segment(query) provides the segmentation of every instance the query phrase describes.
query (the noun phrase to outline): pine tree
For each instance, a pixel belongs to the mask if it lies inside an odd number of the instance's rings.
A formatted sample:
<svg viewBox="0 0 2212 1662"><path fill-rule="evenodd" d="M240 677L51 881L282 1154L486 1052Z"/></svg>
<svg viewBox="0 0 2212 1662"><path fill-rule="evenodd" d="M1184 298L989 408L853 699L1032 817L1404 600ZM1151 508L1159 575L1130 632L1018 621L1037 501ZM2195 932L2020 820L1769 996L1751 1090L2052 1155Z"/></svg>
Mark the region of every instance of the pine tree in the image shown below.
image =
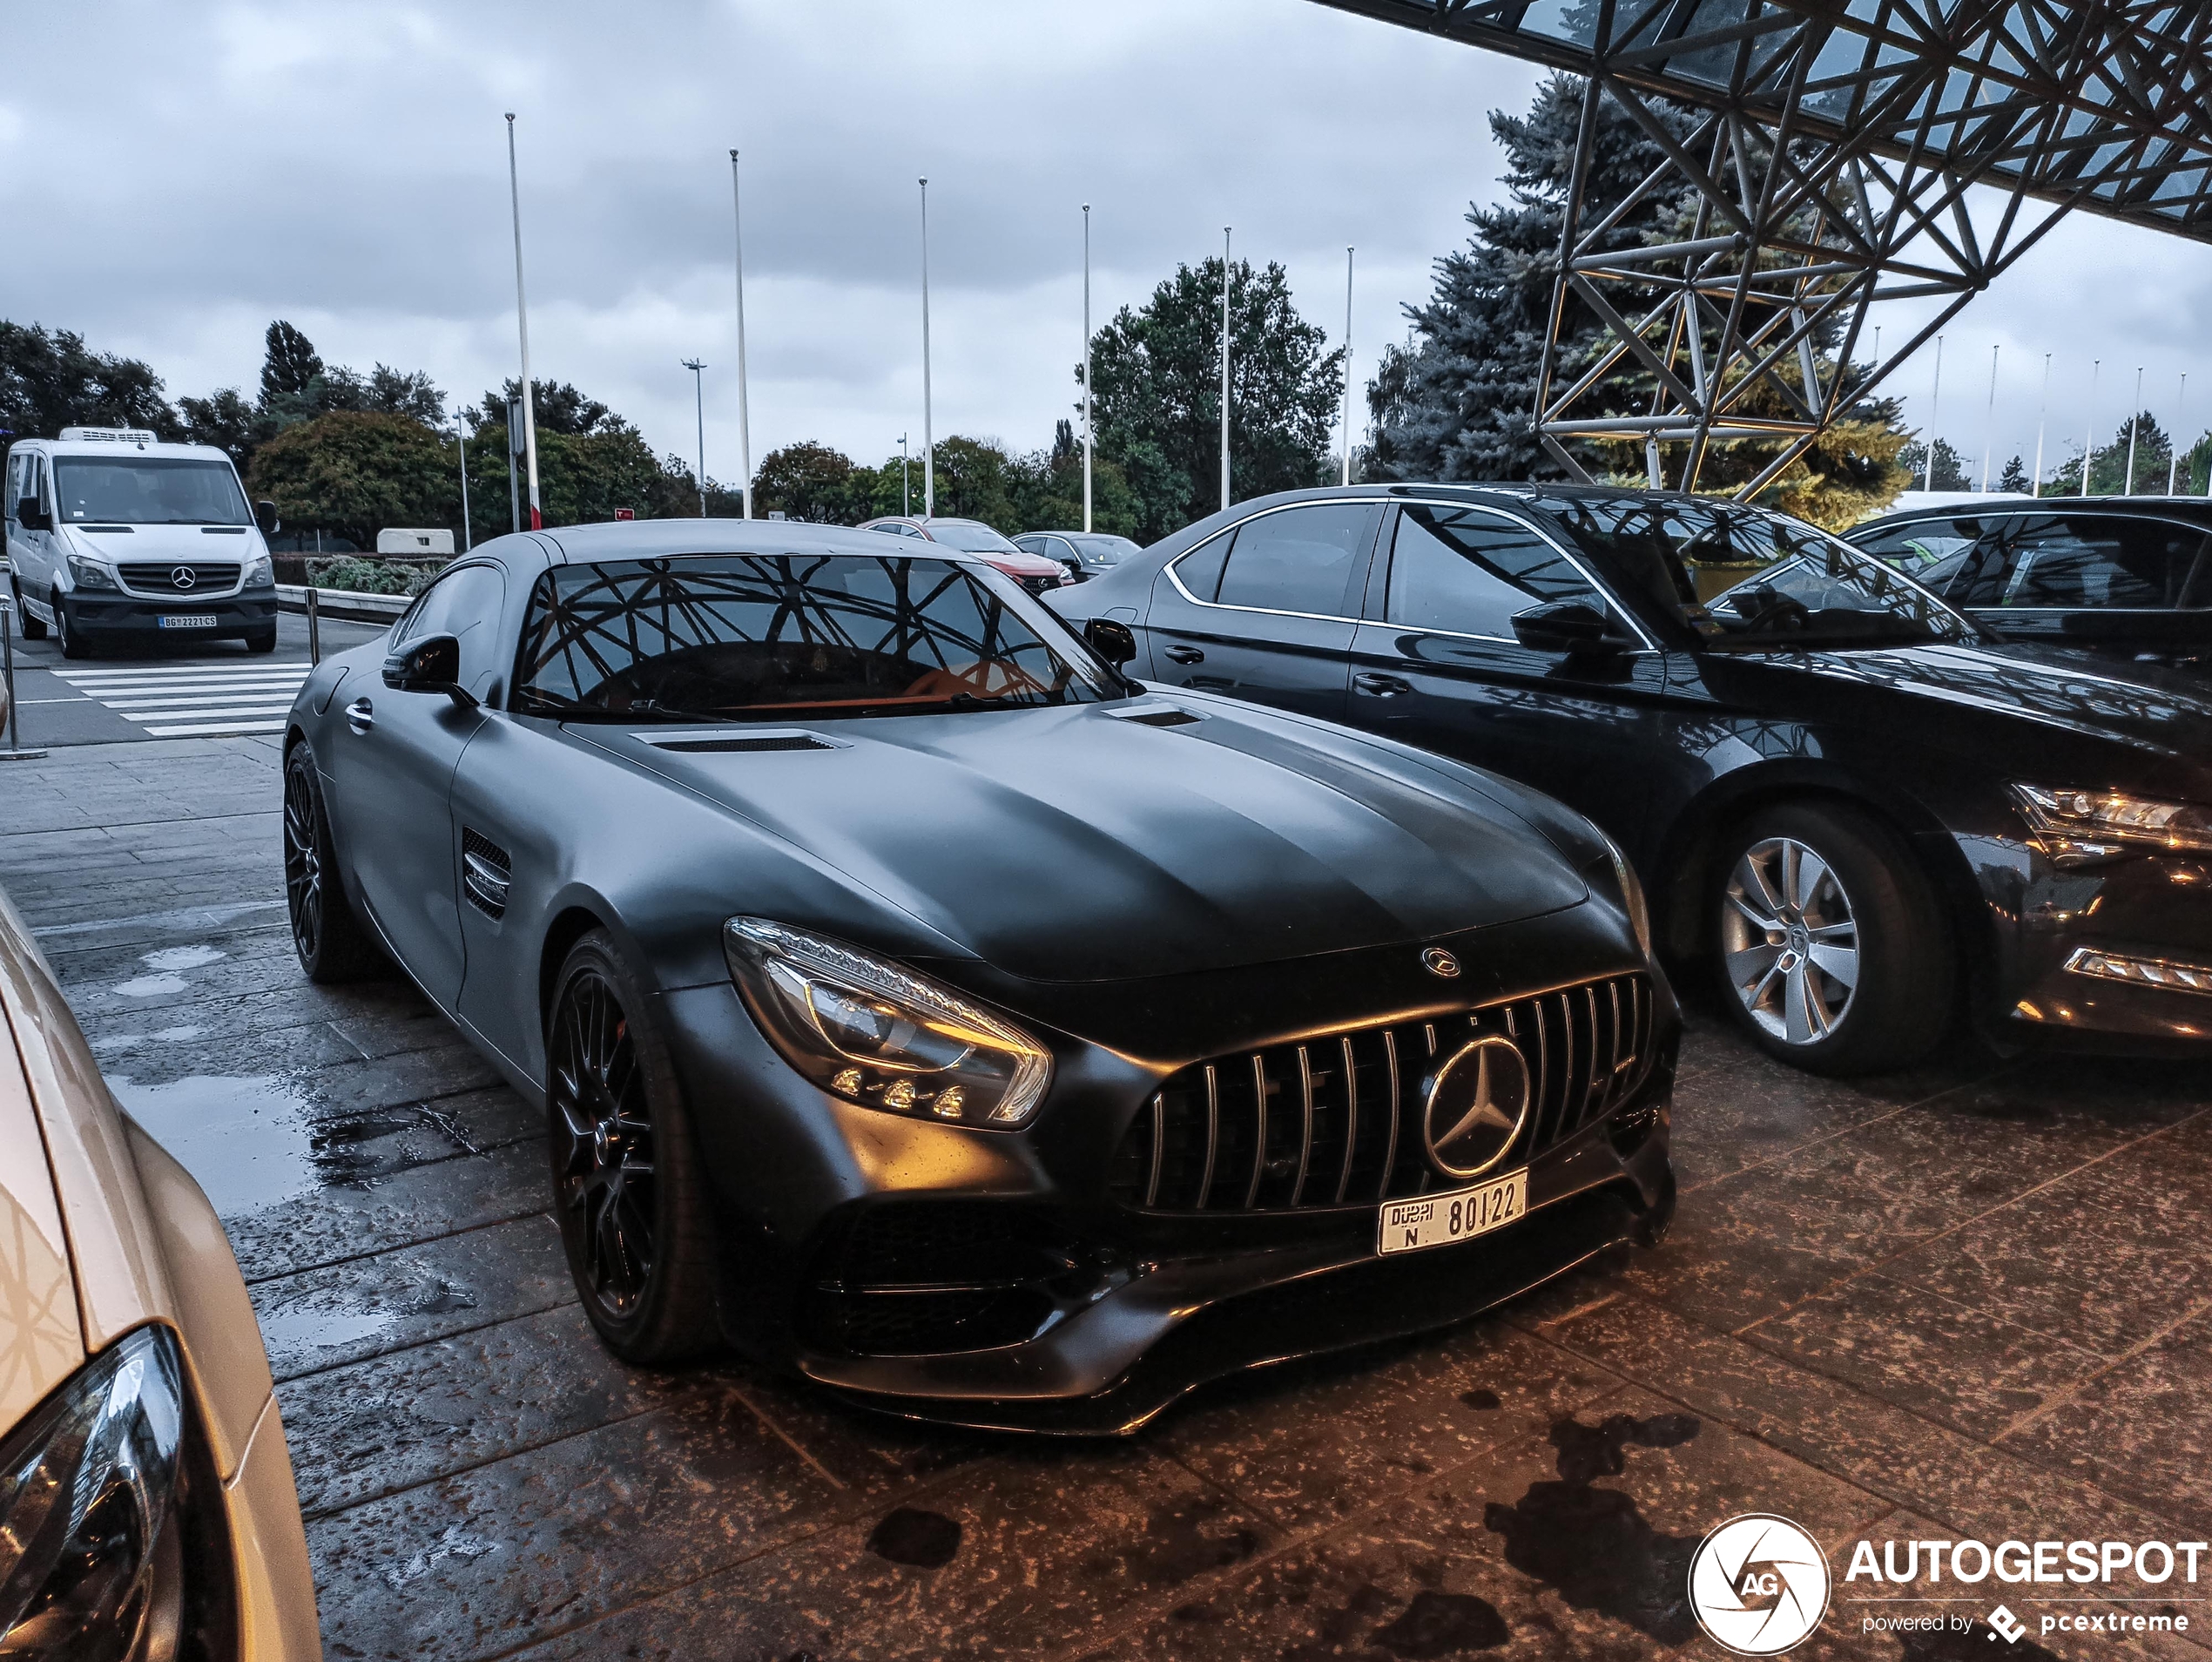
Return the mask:
<svg viewBox="0 0 2212 1662"><path fill-rule="evenodd" d="M2015 494L2033 494L2033 485L2027 474L2022 457L2016 453L2006 462L1998 482L1998 489L2001 491Z"/></svg>

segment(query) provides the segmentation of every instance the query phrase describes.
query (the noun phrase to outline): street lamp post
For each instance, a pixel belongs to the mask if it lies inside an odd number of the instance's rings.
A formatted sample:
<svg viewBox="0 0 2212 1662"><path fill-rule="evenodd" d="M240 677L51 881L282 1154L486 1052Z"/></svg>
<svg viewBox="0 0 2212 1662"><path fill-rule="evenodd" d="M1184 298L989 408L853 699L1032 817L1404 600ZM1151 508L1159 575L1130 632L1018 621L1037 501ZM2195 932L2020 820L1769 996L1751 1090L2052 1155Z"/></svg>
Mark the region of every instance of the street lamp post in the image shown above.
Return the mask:
<svg viewBox="0 0 2212 1662"><path fill-rule="evenodd" d="M516 156L515 113L508 112L505 117L508 126L510 168L510 196L517 293L517 314L521 361L521 401L526 459L529 530L543 529L537 454L535 440L533 398L528 338L522 236L520 228L518 178Z"/></svg>
<svg viewBox="0 0 2212 1662"><path fill-rule="evenodd" d="M908 436L902 432L900 441L901 455L902 500L902 516L911 518L911 492L909 471Z"/></svg>
<svg viewBox="0 0 2212 1662"><path fill-rule="evenodd" d="M1343 417L1341 483L1349 487L1352 449L1350 434L1352 394L1352 318L1354 247L1347 245L1345 333L1345 388Z"/></svg>
<svg viewBox="0 0 2212 1662"><path fill-rule="evenodd" d="M684 367L694 373L695 381L695 408L697 412L698 469L697 481L701 517L707 517L707 505L705 488L706 477L704 463L703 389L703 370L705 366L702 360L690 359L681 361Z"/></svg>
<svg viewBox="0 0 2212 1662"><path fill-rule="evenodd" d="M753 489L749 432L749 390L743 272L741 195L739 178L739 152L734 148L730 151L733 187L733 221L735 227L735 281L740 456L743 481L743 517L747 520L753 518Z"/></svg>
<svg viewBox="0 0 2212 1662"><path fill-rule="evenodd" d="M920 178L921 200L922 325L925 434L925 518L934 517L934 417L932 396L927 220L927 176Z"/></svg>
<svg viewBox="0 0 2212 1662"><path fill-rule="evenodd" d="M2175 421L2169 442L2169 473L2167 496L2175 496L2184 418L2187 375L2184 371L2181 376L2175 411Z"/></svg>
<svg viewBox="0 0 2212 1662"><path fill-rule="evenodd" d="M1222 356L1220 464L1222 508L1225 510L1231 505L1231 228L1224 226L1224 251L1222 301Z"/></svg>
<svg viewBox="0 0 2212 1662"><path fill-rule="evenodd" d="M455 416L455 436L460 453L460 481L463 550L465 554L472 550L472 539L468 490L466 444L467 432L463 418Z"/></svg>
<svg viewBox="0 0 2212 1662"><path fill-rule="evenodd" d="M2053 355L2046 353L2033 470L2030 477L2031 496L2040 498L2047 414L2048 391Z"/></svg>
<svg viewBox="0 0 2212 1662"><path fill-rule="evenodd" d="M1093 530L1093 406L1090 299L1090 204L1082 204L1083 225L1083 444L1082 461L1083 482L1083 530L1088 534Z"/></svg>
<svg viewBox="0 0 2212 1662"><path fill-rule="evenodd" d="M2101 360L2093 360L2093 369L2082 467L2080 496L2085 498L2090 495L2091 464L2094 450L2094 413L2096 391Z"/></svg>
<svg viewBox="0 0 2212 1662"><path fill-rule="evenodd" d="M1932 478L1937 442L1936 429L1939 407L1940 377L1944 338L1939 333L1936 337L1936 344L1924 483L1924 490L1932 492Z"/></svg>

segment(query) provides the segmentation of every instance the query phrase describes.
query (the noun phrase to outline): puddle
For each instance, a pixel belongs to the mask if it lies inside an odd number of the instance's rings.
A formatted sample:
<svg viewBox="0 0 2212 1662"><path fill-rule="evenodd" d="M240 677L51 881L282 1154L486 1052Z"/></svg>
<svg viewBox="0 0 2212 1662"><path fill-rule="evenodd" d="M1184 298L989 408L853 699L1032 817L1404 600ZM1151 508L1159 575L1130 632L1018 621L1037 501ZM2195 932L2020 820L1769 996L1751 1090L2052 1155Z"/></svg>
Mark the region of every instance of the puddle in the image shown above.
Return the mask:
<svg viewBox="0 0 2212 1662"><path fill-rule="evenodd" d="M395 1592L428 1575L444 1559L455 1557L469 1561L498 1551L497 1544L468 1532L456 1524L448 1526L433 1544L384 1572L384 1580Z"/></svg>
<svg viewBox="0 0 2212 1662"><path fill-rule="evenodd" d="M125 1110L197 1179L220 1216L227 1219L251 1213L311 1191L319 1186L314 1145L301 1102L286 1081L275 1076L222 1077L194 1076L161 1084L141 1084L127 1078L111 1076L108 1082Z"/></svg>
<svg viewBox="0 0 2212 1662"><path fill-rule="evenodd" d="M951 1562L959 1551L962 1530L958 1522L930 1510L900 1507L886 1515L876 1525L867 1540L867 1550L892 1563L913 1567L935 1569Z"/></svg>
<svg viewBox="0 0 2212 1662"><path fill-rule="evenodd" d="M201 1037L206 1030L199 1026L177 1026L152 1032L111 1035L91 1039L89 1043L93 1050L99 1052L129 1050L147 1044L174 1044L189 1042Z"/></svg>
<svg viewBox="0 0 2212 1662"><path fill-rule="evenodd" d="M184 991L186 985L181 976L173 974L162 974L135 978L115 984L112 990L119 996L136 998L165 995Z"/></svg>
<svg viewBox="0 0 2212 1662"><path fill-rule="evenodd" d="M174 971L197 968L225 959L229 956L220 949L208 944L195 944L158 949L141 955L140 962L156 971Z"/></svg>
<svg viewBox="0 0 2212 1662"><path fill-rule="evenodd" d="M409 1272L415 1279L395 1287L336 1290L322 1287L297 1295L291 1303L258 1310L260 1328L272 1356L314 1362L314 1354L353 1347L380 1335L402 1319L468 1312L478 1307L474 1291L467 1286L418 1269Z"/></svg>

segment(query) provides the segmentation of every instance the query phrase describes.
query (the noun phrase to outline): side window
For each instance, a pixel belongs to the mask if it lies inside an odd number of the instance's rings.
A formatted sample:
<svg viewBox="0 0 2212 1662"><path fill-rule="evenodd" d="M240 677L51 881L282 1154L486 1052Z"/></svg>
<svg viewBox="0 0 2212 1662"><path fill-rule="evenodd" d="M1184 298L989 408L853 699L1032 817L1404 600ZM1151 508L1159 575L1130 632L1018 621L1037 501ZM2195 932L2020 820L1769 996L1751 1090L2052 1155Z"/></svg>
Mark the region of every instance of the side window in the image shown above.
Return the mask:
<svg viewBox="0 0 2212 1662"><path fill-rule="evenodd" d="M1211 602L1217 600L1224 567L1233 539L1233 533L1224 533L1213 538L1191 553L1177 559L1172 569L1184 587L1197 600Z"/></svg>
<svg viewBox="0 0 2212 1662"><path fill-rule="evenodd" d="M499 568L484 563L457 567L440 576L404 618L395 642L401 646L429 635L454 634L460 641L462 686L474 688L486 672L496 668L496 638L504 597L504 578Z"/></svg>
<svg viewBox="0 0 2212 1662"><path fill-rule="evenodd" d="M28 452L17 452L10 454L6 473L5 495L5 517L11 520L15 517L17 505L22 493L21 483L28 459Z"/></svg>
<svg viewBox="0 0 2212 1662"><path fill-rule="evenodd" d="M1475 510L1411 505L1400 511L1393 542L1385 611L1386 622L1417 628L1512 639L1512 617L1534 606L1560 600L1581 600L1602 611L1610 610L1602 596L1562 554L1526 526Z"/></svg>
<svg viewBox="0 0 2212 1662"><path fill-rule="evenodd" d="M1938 591L1960 573L1966 556L1987 527L1984 521L1968 517L1916 521L1862 539L1852 539L1855 545Z"/></svg>
<svg viewBox="0 0 2212 1662"><path fill-rule="evenodd" d="M1263 515L1238 527L1231 544L1217 595L1220 605L1337 617L1357 616L1357 582L1365 576L1366 555L1377 510L1369 503L1318 503Z"/></svg>
<svg viewBox="0 0 2212 1662"><path fill-rule="evenodd" d="M2168 610L2185 603L2193 606L2212 605L2212 586L2200 572L2195 584L2189 578L2205 535L2194 528L2150 519L2080 514L2036 517L2024 521L2006 543L2004 559L1989 561L1975 575L1962 602L1973 607Z"/></svg>

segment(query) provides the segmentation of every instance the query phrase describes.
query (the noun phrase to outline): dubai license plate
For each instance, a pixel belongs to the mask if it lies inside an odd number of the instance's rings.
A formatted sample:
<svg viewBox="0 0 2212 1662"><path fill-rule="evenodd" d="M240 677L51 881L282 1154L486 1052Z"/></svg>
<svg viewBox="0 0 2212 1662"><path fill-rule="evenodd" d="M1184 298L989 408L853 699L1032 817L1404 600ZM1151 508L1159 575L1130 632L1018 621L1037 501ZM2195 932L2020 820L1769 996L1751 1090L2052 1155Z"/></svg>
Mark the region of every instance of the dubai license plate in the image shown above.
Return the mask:
<svg viewBox="0 0 2212 1662"><path fill-rule="evenodd" d="M161 629L181 629L208 628L216 627L219 620L212 615L199 614L162 614L157 616L157 626Z"/></svg>
<svg viewBox="0 0 2212 1662"><path fill-rule="evenodd" d="M1466 1189L1385 1203L1380 1209L1377 1251L1383 1255L1444 1246L1489 1233L1519 1219L1527 1211L1527 1170L1522 1168Z"/></svg>

